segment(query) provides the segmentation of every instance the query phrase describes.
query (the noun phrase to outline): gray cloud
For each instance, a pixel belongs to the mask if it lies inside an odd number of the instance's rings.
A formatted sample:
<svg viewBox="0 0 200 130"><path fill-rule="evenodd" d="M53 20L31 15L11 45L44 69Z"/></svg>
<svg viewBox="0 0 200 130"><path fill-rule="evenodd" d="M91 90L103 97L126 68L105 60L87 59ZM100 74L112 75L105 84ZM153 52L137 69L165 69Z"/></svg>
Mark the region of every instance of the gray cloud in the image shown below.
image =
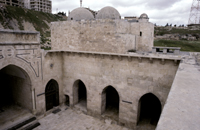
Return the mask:
<svg viewBox="0 0 200 130"><path fill-rule="evenodd" d="M122 16L122 17L127 16L140 16L140 14L145 13L149 14L150 20L151 22L156 23L160 25L165 25L166 23L179 24L187 24L189 16L190 8L192 1L184 0L151 0L153 1L147 0L103 0L99 1L89 0L83 0L83 5L84 7L88 7L92 9L97 11L106 6L112 6L118 10ZM56 13L56 9L58 9L58 11L68 12L69 10L71 11L76 8L80 6L80 2L79 0L75 1L67 0L55 0L57 1L52 1L53 3L53 13Z"/></svg>

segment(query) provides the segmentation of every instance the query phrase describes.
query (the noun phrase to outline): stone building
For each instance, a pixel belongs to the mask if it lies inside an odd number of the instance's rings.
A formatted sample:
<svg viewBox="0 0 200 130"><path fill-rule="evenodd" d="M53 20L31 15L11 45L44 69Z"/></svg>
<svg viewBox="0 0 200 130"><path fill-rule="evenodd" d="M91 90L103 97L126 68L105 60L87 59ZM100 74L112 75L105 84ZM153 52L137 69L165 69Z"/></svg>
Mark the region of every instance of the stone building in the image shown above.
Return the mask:
<svg viewBox="0 0 200 130"><path fill-rule="evenodd" d="M78 8L72 11L67 21L53 22L51 28L52 50L48 51L40 50L39 39L39 32L33 32L0 30L0 81L2 85L0 92L1 108L11 105L18 105L36 115L45 115L54 110L61 104L67 104L72 108L82 110L84 113L101 119L110 118L115 122L126 127L135 129L137 125L144 123L150 123L156 126L168 98L169 93L175 78L177 79L176 74L179 70L179 64L181 60L181 56L177 55L157 54L152 54L154 25L148 21L149 19L146 14L142 14L137 22L130 22L121 19L119 12L115 9L111 7L106 7L99 11L96 17L89 11L84 8Z"/></svg>

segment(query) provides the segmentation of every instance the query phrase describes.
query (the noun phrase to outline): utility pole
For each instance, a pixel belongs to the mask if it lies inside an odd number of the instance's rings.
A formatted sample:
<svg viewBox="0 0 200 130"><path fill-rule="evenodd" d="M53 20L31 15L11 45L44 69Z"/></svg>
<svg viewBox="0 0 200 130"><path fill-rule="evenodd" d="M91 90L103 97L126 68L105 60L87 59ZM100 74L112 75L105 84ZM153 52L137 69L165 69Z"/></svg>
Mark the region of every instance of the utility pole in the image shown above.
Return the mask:
<svg viewBox="0 0 200 130"><path fill-rule="evenodd" d="M193 2L191 8L190 14L189 18L188 25L193 24L200 24L200 0L193 0Z"/></svg>

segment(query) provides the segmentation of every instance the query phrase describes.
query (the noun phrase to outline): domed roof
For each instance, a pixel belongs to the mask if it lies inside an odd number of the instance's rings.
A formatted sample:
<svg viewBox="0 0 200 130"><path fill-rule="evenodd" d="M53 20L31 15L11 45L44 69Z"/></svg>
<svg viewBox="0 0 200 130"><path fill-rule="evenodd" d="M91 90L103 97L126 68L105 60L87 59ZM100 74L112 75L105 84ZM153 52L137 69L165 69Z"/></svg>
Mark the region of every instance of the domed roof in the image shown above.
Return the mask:
<svg viewBox="0 0 200 130"><path fill-rule="evenodd" d="M139 19L149 19L148 15L145 13L144 13L140 15Z"/></svg>
<svg viewBox="0 0 200 130"><path fill-rule="evenodd" d="M80 7L75 9L69 14L68 19L69 20L82 20L82 19L86 20L90 20L94 19L94 17L92 13L88 10L82 7Z"/></svg>
<svg viewBox="0 0 200 130"><path fill-rule="evenodd" d="M98 13L96 17L98 19L120 19L121 17L119 13L115 8L108 6L103 8L98 12Z"/></svg>

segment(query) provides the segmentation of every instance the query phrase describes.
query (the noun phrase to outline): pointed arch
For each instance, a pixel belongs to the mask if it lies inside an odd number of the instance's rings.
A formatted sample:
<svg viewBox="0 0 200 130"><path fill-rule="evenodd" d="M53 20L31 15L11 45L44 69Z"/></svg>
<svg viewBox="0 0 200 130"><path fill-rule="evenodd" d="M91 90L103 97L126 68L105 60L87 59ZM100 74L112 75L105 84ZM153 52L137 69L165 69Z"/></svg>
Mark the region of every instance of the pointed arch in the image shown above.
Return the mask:
<svg viewBox="0 0 200 130"><path fill-rule="evenodd" d="M112 113L113 114L114 114L116 119L118 119L119 113L119 103L120 99L119 95L117 91L114 87L110 86L108 86L104 88L101 95L101 114L107 113L108 115Z"/></svg>
<svg viewBox="0 0 200 130"><path fill-rule="evenodd" d="M46 111L47 111L53 108L54 107L59 105L59 87L57 81L53 79L51 79L47 84L45 89L45 93L46 107Z"/></svg>
<svg viewBox="0 0 200 130"><path fill-rule="evenodd" d="M87 111L87 89L85 85L82 80L78 79L80 80L76 80L73 85L73 105L78 105L78 104L82 107L86 108Z"/></svg>
<svg viewBox="0 0 200 130"><path fill-rule="evenodd" d="M159 120L162 109L162 106L160 100L159 101L158 97L151 93L146 93L148 94L144 94L140 99L138 103L138 113L137 124L138 124L143 121L145 120L149 120L150 124L155 125L157 125L158 121Z"/></svg>

